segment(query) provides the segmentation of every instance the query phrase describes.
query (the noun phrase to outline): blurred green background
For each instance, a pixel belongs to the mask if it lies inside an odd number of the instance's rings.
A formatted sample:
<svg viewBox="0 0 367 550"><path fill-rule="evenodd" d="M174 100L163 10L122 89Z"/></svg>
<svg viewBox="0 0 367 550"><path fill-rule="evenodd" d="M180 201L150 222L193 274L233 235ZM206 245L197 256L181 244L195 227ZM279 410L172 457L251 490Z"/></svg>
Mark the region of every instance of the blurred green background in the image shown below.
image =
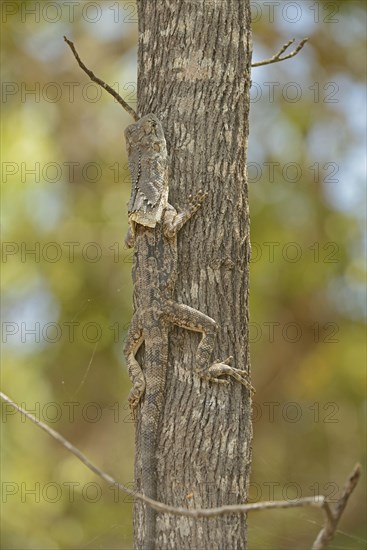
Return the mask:
<svg viewBox="0 0 367 550"><path fill-rule="evenodd" d="M131 121L119 105L82 73L63 40L64 34L74 41L83 60L96 74L115 87L134 108L136 101L137 17L134 2L2 2L2 282L2 390L72 441L98 465L126 484L133 483L133 427L126 405L130 385L121 351L132 309L131 254L123 248L129 183L122 131ZM335 501L354 462L365 460L365 304L364 300L365 148L365 2L253 2L254 61L272 56L289 38L311 37L303 51L293 60L253 70L249 162L253 255L251 270L251 330L253 379L257 391L254 401L254 458L250 501L294 498L321 493ZM107 549L132 547L132 519L130 499L114 492L39 429L3 405L2 410L2 549ZM307 549L322 523L321 512L303 509L252 514L249 519L250 549ZM351 500L331 548L366 548L364 478Z"/></svg>

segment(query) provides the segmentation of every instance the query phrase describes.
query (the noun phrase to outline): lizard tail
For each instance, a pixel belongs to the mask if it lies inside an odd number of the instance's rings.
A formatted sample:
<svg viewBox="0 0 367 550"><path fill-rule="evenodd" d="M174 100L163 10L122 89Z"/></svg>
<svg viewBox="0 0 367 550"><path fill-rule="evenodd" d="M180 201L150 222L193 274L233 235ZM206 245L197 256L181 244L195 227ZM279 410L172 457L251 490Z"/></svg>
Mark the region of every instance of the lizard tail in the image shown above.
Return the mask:
<svg viewBox="0 0 367 550"><path fill-rule="evenodd" d="M164 400L165 382L165 371L164 366L168 359L168 350L165 350L165 345L157 345L157 343L150 347L146 338L145 357L145 369L146 387L141 420L141 438L140 443L141 447L142 467L142 483L143 493L147 496L155 500L157 499L157 454L160 431L160 423ZM145 533L143 550L155 550L156 546L156 512L149 506L145 504Z"/></svg>

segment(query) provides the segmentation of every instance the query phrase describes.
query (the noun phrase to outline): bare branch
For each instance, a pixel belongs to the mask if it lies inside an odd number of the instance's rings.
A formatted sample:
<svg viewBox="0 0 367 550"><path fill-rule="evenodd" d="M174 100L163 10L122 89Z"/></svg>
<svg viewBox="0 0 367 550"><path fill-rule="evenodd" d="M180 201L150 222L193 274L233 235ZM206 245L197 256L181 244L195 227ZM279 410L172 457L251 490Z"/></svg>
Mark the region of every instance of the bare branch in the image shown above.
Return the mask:
<svg viewBox="0 0 367 550"><path fill-rule="evenodd" d="M256 67L260 66L274 63L282 61L290 58L295 56L303 47L310 38L304 38L299 44L295 50L288 54L282 57L281 56L287 49L289 46L295 42L295 39L291 39L285 44L283 46L279 52L272 57L272 58L255 63L252 64L252 67Z"/></svg>
<svg viewBox="0 0 367 550"><path fill-rule="evenodd" d="M327 514L327 518L324 526L318 535L312 547L312 550L325 550L334 537L338 523L350 496L357 484L361 475L361 465L357 463L352 472L348 478L344 487L342 496L337 502L333 511L329 509L330 513Z"/></svg>
<svg viewBox="0 0 367 550"><path fill-rule="evenodd" d="M250 504L227 505L206 509L202 508L190 509L166 505L133 491L117 481L92 463L84 454L61 435L14 402L1 391L0 397L56 440L79 459L84 465L111 485L115 486L121 491L147 504L158 512L194 518L209 518L234 513L246 513L255 511L301 507L314 507L323 509L326 516L325 526L311 550L322 550L326 548L324 540L328 542L333 537L337 523L360 476L360 468L358 464L349 478L342 497L336 506L336 510L333 514L324 496L303 497L297 500L283 501L267 501ZM332 529L327 527L333 523ZM325 530L326 535L322 535ZM322 542L318 543L319 538Z"/></svg>
<svg viewBox="0 0 367 550"><path fill-rule="evenodd" d="M64 36L64 40L69 46L74 56L82 70L89 76L91 80L95 82L102 87L116 99L134 120L138 120L138 115L118 93L114 89L99 78L89 69L85 65L81 60L77 52L73 42L68 39Z"/></svg>

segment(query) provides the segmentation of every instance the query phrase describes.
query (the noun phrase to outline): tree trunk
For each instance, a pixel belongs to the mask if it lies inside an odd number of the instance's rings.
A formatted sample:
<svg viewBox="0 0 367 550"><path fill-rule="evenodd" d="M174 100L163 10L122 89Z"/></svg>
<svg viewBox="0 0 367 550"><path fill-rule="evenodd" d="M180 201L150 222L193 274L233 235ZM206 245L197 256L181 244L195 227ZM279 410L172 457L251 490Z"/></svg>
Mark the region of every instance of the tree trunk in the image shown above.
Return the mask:
<svg viewBox="0 0 367 550"><path fill-rule="evenodd" d="M198 309L216 320L219 328L213 360L234 356L233 367L249 370L248 321L248 273L250 250L246 167L251 53L250 0L162 0L158 2L139 0L138 111L140 116L153 111L161 121L165 132L170 160L170 203L177 207L187 204L189 195L202 189L210 194L203 206L180 232L178 250L179 272L174 300ZM166 385L166 399L161 422L160 442L157 457L158 500L174 506L207 507L246 502L251 460L252 427L251 422L251 400L248 390L233 380L228 387L204 382L194 372L194 361L199 335L172 326ZM195 521L190 519L159 514L157 518L156 549L246 549L246 519L244 515L234 515ZM141 549L144 535L143 506L136 503L134 517L136 548ZM136 487L141 491L141 457L138 443L140 422L137 418Z"/></svg>

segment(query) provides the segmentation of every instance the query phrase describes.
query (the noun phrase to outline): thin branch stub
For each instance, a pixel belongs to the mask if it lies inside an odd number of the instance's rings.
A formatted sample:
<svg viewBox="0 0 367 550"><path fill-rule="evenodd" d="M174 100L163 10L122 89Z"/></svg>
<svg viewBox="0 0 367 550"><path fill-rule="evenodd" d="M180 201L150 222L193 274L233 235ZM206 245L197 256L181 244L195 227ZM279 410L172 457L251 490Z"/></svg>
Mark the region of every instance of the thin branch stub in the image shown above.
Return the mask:
<svg viewBox="0 0 367 550"><path fill-rule="evenodd" d="M276 54L271 58L258 62L252 64L251 67L256 67L274 63L286 60L293 57L298 54L309 39L308 36L300 41L299 45L293 51L286 55L282 57L282 55L288 48L291 45L295 42L294 38L285 43L277 54Z"/></svg>
<svg viewBox="0 0 367 550"><path fill-rule="evenodd" d="M136 121L138 120L138 115L118 93L110 86L98 77L89 69L86 66L81 60L77 52L73 42L68 39L64 35L64 40L69 46L76 60L83 71L89 76L91 80L99 85L103 88L115 98L130 116Z"/></svg>
<svg viewBox="0 0 367 550"><path fill-rule="evenodd" d="M361 475L361 468L360 464L356 464L356 465L346 481L341 498L336 502L333 511L325 500L324 509L326 512L326 520L324 526L319 533L312 547L312 550L326 550L329 544L333 539L341 516L346 506L350 496L357 484Z"/></svg>

